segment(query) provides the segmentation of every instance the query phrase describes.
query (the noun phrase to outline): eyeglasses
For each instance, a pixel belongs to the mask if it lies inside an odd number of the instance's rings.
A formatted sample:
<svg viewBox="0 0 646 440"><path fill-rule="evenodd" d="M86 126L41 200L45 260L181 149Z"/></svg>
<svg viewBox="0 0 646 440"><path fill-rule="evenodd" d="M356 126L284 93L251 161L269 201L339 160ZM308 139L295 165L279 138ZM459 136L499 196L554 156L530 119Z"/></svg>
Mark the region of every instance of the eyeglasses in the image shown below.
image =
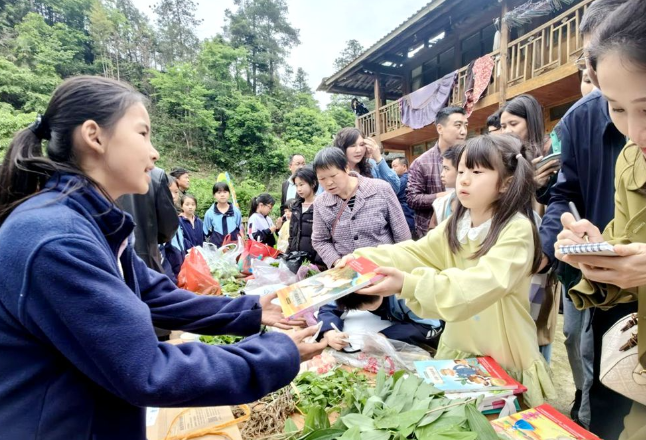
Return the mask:
<svg viewBox="0 0 646 440"><path fill-rule="evenodd" d="M575 66L580 70L582 71L586 69L587 67L586 60L587 58L584 51L577 58L574 62Z"/></svg>

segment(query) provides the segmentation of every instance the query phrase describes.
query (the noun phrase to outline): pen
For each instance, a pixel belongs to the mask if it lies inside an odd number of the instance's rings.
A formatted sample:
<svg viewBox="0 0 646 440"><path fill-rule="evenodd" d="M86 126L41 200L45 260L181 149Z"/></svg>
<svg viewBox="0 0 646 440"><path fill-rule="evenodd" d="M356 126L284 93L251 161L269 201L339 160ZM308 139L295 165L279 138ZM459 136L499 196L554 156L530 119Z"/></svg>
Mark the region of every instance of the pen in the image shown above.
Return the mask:
<svg viewBox="0 0 646 440"><path fill-rule="evenodd" d="M581 221L581 217L575 205L571 200L568 204L571 212L577 222ZM584 233L583 238L585 239L586 243L589 243L589 239L587 233Z"/></svg>
<svg viewBox="0 0 646 440"><path fill-rule="evenodd" d="M335 331L341 333L341 332L336 325L332 322L330 324ZM344 342L350 343L351 341L348 339L342 339L343 343Z"/></svg>

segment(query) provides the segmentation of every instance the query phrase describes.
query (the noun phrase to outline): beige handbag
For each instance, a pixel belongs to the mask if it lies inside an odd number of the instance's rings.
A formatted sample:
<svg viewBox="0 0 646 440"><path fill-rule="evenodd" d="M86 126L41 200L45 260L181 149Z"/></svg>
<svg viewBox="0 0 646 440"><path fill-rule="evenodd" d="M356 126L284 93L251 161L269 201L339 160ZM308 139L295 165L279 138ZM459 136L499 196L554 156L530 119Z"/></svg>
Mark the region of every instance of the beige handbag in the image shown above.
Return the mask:
<svg viewBox="0 0 646 440"><path fill-rule="evenodd" d="M637 340L638 319L636 314L631 314L621 319L610 328L603 336L600 364L600 380L605 386L622 395L646 406L646 368L639 363Z"/></svg>

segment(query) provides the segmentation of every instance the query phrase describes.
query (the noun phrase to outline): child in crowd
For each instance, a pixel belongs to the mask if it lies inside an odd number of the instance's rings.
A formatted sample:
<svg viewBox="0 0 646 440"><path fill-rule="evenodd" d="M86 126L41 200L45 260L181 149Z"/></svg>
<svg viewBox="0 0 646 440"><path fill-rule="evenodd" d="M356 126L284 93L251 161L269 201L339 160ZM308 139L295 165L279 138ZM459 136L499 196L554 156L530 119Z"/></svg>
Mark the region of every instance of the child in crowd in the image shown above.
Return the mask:
<svg viewBox="0 0 646 440"><path fill-rule="evenodd" d="M516 137L507 135L494 136L484 135L469 140L460 156L456 189L459 202L452 216L420 240L357 250L344 258L340 265L357 256L367 257L381 267L376 271L386 277L381 283L359 291L365 295L390 296L396 291L417 316L446 320L446 327L440 340L436 359L462 359L475 356L491 356L516 379L529 388L524 399L531 408L556 395L548 367L538 350L536 327L529 313L529 293L531 275L537 271L541 260L540 240L533 218L532 199L535 188L531 155Z"/></svg>
<svg viewBox="0 0 646 440"><path fill-rule="evenodd" d="M268 193L264 193L252 198L248 224L248 233L249 237L272 247L277 243L275 234L277 229L269 215L275 203L275 199Z"/></svg>
<svg viewBox="0 0 646 440"><path fill-rule="evenodd" d="M186 194L181 197L181 205L182 213L180 216L180 227L182 228L184 248L185 252L196 246L202 246L204 242L204 228L202 220L197 216L195 214L197 206L196 198L190 194Z"/></svg>
<svg viewBox="0 0 646 440"><path fill-rule="evenodd" d="M177 229L172 239L167 243L160 245L160 252L162 256L162 266L166 275L177 285L177 276L179 273L186 254L184 247L184 238L181 225ZM168 179L169 184L168 186L172 196L174 205L178 208L180 200L180 192L177 180L169 174Z"/></svg>
<svg viewBox="0 0 646 440"><path fill-rule="evenodd" d="M288 251L302 251L307 252L309 261L324 269L325 265L323 261L318 255L312 244L312 239L314 210L313 206L318 190L319 186L316 174L313 169L309 167L299 169L293 178L297 189L297 197L292 207L292 220L290 226L290 243Z"/></svg>
<svg viewBox="0 0 646 440"><path fill-rule="evenodd" d="M443 186L451 193L438 198L433 202L433 208L435 221L433 224L437 225L448 218L454 210L457 203L455 188L458 170L458 159L465 145L457 145L447 149L442 155L442 169L441 178Z"/></svg>
<svg viewBox="0 0 646 440"><path fill-rule="evenodd" d="M229 202L230 192L229 185L225 182L216 182L213 187L213 195L215 202L207 211L204 218L203 231L207 240L220 248L228 235L231 241L236 242L239 236L242 220L241 212Z"/></svg>
<svg viewBox="0 0 646 440"><path fill-rule="evenodd" d="M296 200L297 199L291 198L285 201L285 207L283 217L283 224L279 232L278 237L277 249L282 252L286 252L288 251L290 236L290 232L292 213L292 207Z"/></svg>

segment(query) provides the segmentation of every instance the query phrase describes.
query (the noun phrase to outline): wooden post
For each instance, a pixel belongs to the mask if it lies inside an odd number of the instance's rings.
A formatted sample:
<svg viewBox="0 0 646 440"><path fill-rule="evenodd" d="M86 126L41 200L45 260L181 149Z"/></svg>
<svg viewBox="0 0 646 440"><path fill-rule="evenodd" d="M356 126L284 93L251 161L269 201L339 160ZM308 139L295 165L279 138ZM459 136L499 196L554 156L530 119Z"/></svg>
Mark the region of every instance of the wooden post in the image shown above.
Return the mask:
<svg viewBox="0 0 646 440"><path fill-rule="evenodd" d="M381 123L381 119L380 112L381 102L380 79L378 74L376 73L374 83L374 90L375 112L375 139L380 145L381 139L382 130Z"/></svg>
<svg viewBox="0 0 646 440"><path fill-rule="evenodd" d="M500 108L506 103L509 72L508 50L510 34L509 28L507 24L503 19L509 10L508 0L503 0L502 7L501 18L500 22L501 26L500 30L501 34L500 45L500 57L501 69L499 81L500 86L499 89L499 95L500 97L499 102Z"/></svg>

